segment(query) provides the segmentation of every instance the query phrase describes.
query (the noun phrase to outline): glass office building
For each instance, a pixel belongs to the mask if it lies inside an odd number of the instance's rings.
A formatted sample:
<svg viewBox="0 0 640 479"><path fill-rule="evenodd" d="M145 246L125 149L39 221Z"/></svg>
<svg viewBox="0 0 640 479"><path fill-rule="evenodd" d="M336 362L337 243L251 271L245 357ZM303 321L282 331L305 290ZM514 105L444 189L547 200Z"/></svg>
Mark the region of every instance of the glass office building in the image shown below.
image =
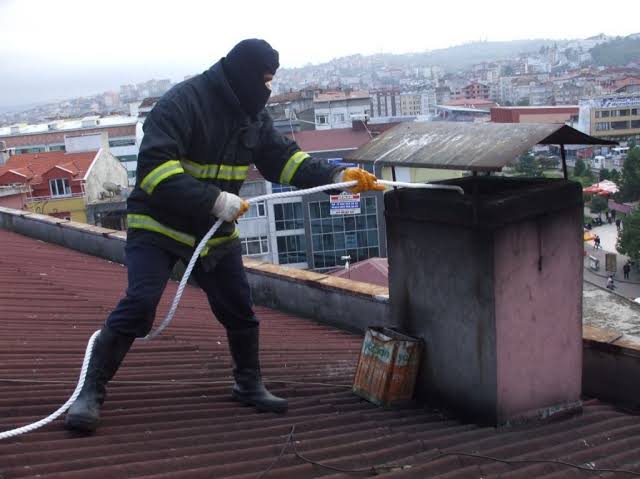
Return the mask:
<svg viewBox="0 0 640 479"><path fill-rule="evenodd" d="M377 209L377 197L361 197L361 214L331 216L329 200L308 202L309 219L311 238L311 256L313 269L331 268L344 265L345 261L343 257L350 256L350 261L355 262L374 257L380 256L380 246Z"/></svg>

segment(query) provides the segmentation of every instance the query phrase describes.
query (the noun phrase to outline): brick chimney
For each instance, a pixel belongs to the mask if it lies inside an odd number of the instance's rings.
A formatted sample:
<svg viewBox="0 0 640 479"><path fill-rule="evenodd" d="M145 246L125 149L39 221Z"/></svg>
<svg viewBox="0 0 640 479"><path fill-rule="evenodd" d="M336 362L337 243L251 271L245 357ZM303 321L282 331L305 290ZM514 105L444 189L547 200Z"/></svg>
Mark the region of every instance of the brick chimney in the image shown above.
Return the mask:
<svg viewBox="0 0 640 479"><path fill-rule="evenodd" d="M426 348L417 383L417 395L428 402L438 402L468 419L483 424L498 425L547 416L560 411L572 411L581 409L583 240L582 235L583 204L580 184L563 180L515 179L499 177L468 177L446 182L464 187L465 195L445 191L400 189L386 193L385 199L392 320L407 333L424 339Z"/></svg>

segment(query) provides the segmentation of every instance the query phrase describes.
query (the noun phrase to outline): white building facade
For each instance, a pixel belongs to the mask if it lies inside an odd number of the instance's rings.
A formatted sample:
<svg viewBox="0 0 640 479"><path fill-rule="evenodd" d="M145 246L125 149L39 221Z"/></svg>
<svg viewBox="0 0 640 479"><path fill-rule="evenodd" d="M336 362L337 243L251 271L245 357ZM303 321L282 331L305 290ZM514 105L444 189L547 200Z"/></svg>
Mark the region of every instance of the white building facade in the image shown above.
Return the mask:
<svg viewBox="0 0 640 479"><path fill-rule="evenodd" d="M340 128L351 128L353 119L363 120L370 117L370 110L371 106L369 93L361 91L347 92L334 92L320 93L315 96L313 101L315 118L315 125L317 130L324 130Z"/></svg>

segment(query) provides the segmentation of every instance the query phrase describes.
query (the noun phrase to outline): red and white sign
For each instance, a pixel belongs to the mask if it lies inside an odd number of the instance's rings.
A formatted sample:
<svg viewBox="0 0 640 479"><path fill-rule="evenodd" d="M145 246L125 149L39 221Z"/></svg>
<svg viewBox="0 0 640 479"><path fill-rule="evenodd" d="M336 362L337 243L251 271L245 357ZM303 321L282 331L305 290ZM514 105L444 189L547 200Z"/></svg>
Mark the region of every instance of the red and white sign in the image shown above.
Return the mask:
<svg viewBox="0 0 640 479"><path fill-rule="evenodd" d="M360 214L361 212L360 193L355 194L343 193L339 195L330 195L330 215L349 215Z"/></svg>

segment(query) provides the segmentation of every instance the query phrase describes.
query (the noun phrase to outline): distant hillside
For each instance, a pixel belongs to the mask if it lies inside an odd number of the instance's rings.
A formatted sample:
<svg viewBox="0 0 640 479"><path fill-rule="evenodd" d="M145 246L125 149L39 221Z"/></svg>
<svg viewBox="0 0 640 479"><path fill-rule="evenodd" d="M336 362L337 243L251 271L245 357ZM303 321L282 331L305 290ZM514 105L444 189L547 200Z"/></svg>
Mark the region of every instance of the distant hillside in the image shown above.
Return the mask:
<svg viewBox="0 0 640 479"><path fill-rule="evenodd" d="M422 54L415 55L421 58L420 63L435 64L440 65L449 70L462 69L469 67L474 64L482 62L488 62L517 57L521 53L538 52L542 46L551 46L555 43L562 43L559 41L539 39L527 40L496 42L480 42L472 43L436 50Z"/></svg>
<svg viewBox="0 0 640 479"><path fill-rule="evenodd" d="M640 62L640 37L638 33L624 38L618 38L608 42L600 44L591 49L590 52L596 64L600 66L604 66L625 65L633 61Z"/></svg>

